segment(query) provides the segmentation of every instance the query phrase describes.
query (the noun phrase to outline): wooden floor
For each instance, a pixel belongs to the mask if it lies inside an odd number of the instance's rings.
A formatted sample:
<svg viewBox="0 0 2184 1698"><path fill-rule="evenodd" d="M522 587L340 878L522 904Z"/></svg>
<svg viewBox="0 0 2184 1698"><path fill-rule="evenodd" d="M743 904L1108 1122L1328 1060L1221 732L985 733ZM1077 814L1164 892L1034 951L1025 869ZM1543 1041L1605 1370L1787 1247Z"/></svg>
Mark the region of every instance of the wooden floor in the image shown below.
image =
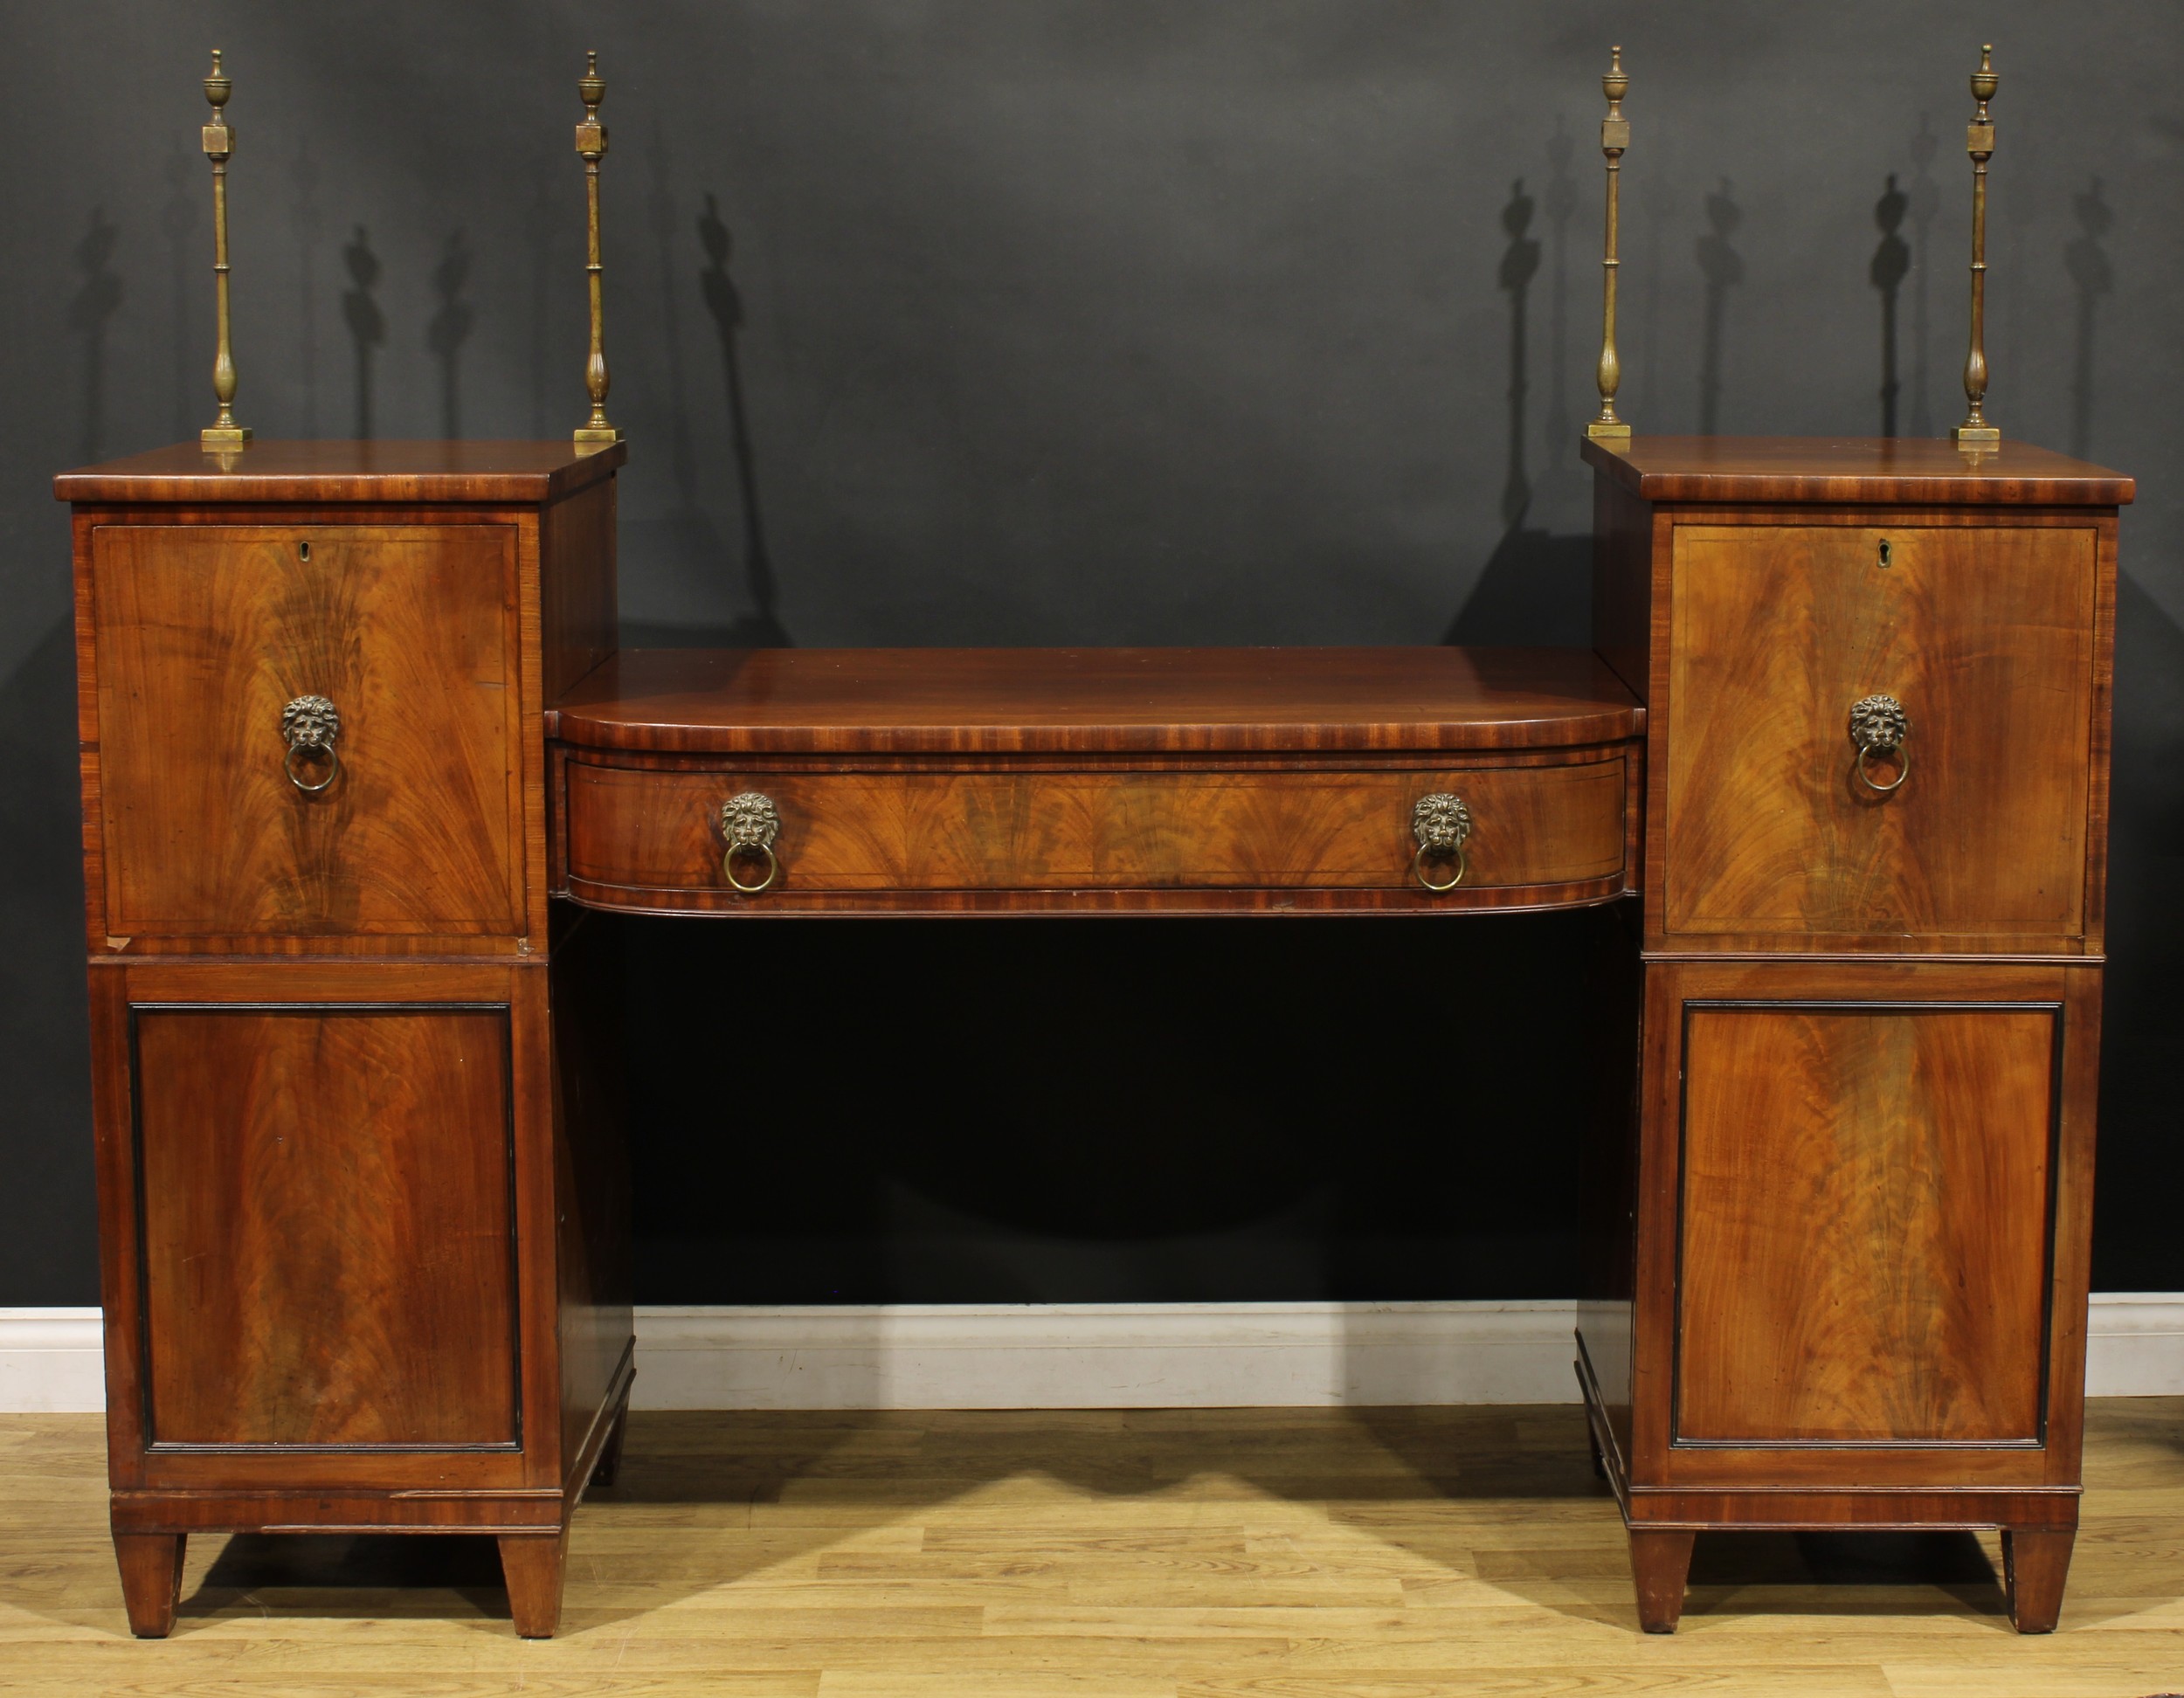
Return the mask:
<svg viewBox="0 0 2184 1698"><path fill-rule="evenodd" d="M127 1637L105 1528L99 1418L0 1416L0 1692L219 1695L687 1694L895 1698L1049 1694L1089 1698L1434 1698L1445 1694L1962 1695L1973 1698L2138 1698L2184 1688L2184 1398L2097 1402L2090 1418L2085 1520L2060 1632L2021 1639L2004 1623L1993 1540L1966 1535L1703 1537L1682 1632L1669 1639L1638 1633L1617 1514L1591 1474L1577 1409L638 1415L621 1482L578 1514L563 1638L528 1644L512 1637L492 1547L470 1539L203 1539L192 1546L176 1636L148 1644Z"/></svg>

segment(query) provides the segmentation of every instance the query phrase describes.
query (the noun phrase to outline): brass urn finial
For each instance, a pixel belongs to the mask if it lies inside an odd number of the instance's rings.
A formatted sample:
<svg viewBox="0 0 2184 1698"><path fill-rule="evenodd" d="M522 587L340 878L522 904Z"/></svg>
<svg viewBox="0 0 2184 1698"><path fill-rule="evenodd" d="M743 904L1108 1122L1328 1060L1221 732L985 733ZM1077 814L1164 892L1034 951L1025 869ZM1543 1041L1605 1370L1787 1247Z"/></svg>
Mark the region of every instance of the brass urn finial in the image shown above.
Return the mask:
<svg viewBox="0 0 2184 1698"><path fill-rule="evenodd" d="M1586 437L1614 445L1628 443L1633 432L1630 424L1618 418L1614 404L1621 382L1621 363L1615 342L1618 273L1620 161L1628 144L1630 130L1621 105L1630 82L1621 64L1621 45L1611 47L1611 68L1600 79L1609 106L1601 126L1601 148L1606 161L1607 180L1604 269L1603 337L1597 370L1597 384L1601 404L1599 416L1586 424Z"/></svg>
<svg viewBox="0 0 2184 1698"><path fill-rule="evenodd" d="M1969 452L1998 448L2001 434L1983 415L1983 403L1989 381L1984 347L1985 246L1987 162L1994 149L1994 129L1987 107L2000 84L1991 63L1992 45L1982 45L1980 64L1968 81L1978 107L1967 128L1967 152L1973 163L1973 183L1970 341L1963 379L1969 408L1966 418L1952 432L1952 441Z"/></svg>
<svg viewBox="0 0 2184 1698"><path fill-rule="evenodd" d="M600 162L608 148L608 134L598 114L605 92L605 80L598 74L596 52L587 52L587 66L577 88L586 115L576 127L576 149L584 162L588 212L587 267L591 341L584 376L591 402L590 417L573 433L574 445L582 450L596 450L622 439L620 431L610 424L604 408L611 381L604 346L599 178Z"/></svg>
<svg viewBox="0 0 2184 1698"><path fill-rule="evenodd" d="M225 108L232 92L232 82L224 71L221 50L211 51L211 69L202 86L212 112L212 120L202 128L202 143L211 165L213 181L217 336L213 384L219 410L215 424L200 431L201 447L209 452L231 452L249 444L252 432L235 421L232 404L237 390L237 377L232 349L226 190L227 162L232 155L234 133L225 119Z"/></svg>

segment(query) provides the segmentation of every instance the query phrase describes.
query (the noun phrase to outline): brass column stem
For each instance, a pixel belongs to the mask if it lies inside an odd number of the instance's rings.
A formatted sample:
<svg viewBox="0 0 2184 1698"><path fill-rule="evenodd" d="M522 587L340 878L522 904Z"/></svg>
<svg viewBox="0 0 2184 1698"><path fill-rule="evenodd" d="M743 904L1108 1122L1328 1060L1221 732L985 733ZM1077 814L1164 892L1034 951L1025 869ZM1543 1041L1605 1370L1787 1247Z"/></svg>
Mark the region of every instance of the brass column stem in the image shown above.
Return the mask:
<svg viewBox="0 0 2184 1698"><path fill-rule="evenodd" d="M226 182L227 162L232 155L233 131L225 120L224 109L232 92L232 83L223 72L221 51L212 50L211 73L204 79L204 92L212 109L212 119L202 130L203 148L211 162L214 218L217 337L213 383L219 411L215 424L200 431L201 446L206 451L227 452L249 444L252 432L237 424L232 405L238 384L232 348Z"/></svg>
<svg viewBox="0 0 2184 1698"><path fill-rule="evenodd" d="M1609 107L1601 125L1601 148L1607 163L1602 342L1597 369L1597 384L1601 404L1600 414L1586 425L1587 438L1615 443L1627 442L1632 436L1632 426L1617 417L1614 401L1620 387L1621 368L1616 340L1619 257L1620 162L1629 141L1629 126L1622 113L1621 101L1629 84L1620 61L1620 45L1611 47L1611 71L1601 79Z"/></svg>
<svg viewBox="0 0 2184 1698"><path fill-rule="evenodd" d="M596 449L620 440L621 433L609 423L604 406L611 382L604 343L603 285L600 216L600 162L608 147L608 132L598 116L606 85L597 71L597 52L589 52L586 72L578 83L586 116L576 126L576 149L584 161L587 202L587 266L590 339L584 380L591 404L587 420L572 433L575 445L581 449Z"/></svg>
<svg viewBox="0 0 2184 1698"><path fill-rule="evenodd" d="M2000 82L1991 66L1991 44L1981 47L1981 64L1969 80L1978 107L1967 128L1967 148L1973 171L1970 336L1963 381L1969 407L1965 419L1951 434L1959 447L1976 452L2000 446L2001 432L1985 418L1982 407L1989 377L1984 348L1985 257L1987 164L1994 148L1994 128L1987 108Z"/></svg>

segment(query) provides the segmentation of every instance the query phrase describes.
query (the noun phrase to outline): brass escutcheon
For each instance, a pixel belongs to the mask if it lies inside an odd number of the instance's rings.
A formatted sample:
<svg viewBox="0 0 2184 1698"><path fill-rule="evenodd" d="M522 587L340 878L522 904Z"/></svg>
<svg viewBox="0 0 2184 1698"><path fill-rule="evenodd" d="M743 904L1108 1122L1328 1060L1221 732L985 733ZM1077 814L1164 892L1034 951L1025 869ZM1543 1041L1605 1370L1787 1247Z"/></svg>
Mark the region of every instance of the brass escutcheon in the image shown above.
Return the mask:
<svg viewBox="0 0 2184 1698"><path fill-rule="evenodd" d="M287 701L280 712L280 730L287 746L283 766L293 786L304 794L316 794L328 789L340 774L340 760L335 745L341 730L340 714L332 701L320 695L302 695ZM325 777L316 783L308 782L300 775L299 760L314 756L323 756L328 765Z"/></svg>
<svg viewBox="0 0 2184 1698"><path fill-rule="evenodd" d="M757 791L743 791L722 803L719 814L720 831L726 845L722 862L722 875L735 890L747 895L757 895L773 886L781 869L773 846L781 827L778 811L770 798ZM764 876L756 883L747 883L737 876L735 864L739 857L762 856L765 864Z"/></svg>
<svg viewBox="0 0 2184 1698"><path fill-rule="evenodd" d="M1411 865L1413 874L1427 890L1439 894L1454 888L1463 881L1469 868L1464 846L1473 828L1470 811L1461 798L1451 793L1430 793L1415 803L1411 821L1418 846ZM1425 867L1429 859L1444 860L1454 859L1454 875L1439 883L1428 877Z"/></svg>
<svg viewBox="0 0 2184 1698"><path fill-rule="evenodd" d="M1897 699L1884 694L1877 694L1861 699L1851 707L1849 718L1849 734L1857 748L1856 771L1859 780L1876 794L1889 794L1900 787L1908 777L1908 754L1902 747L1910 729L1907 714ZM1894 781L1885 784L1875 782L1867 763L1876 754L1894 754L1900 766Z"/></svg>

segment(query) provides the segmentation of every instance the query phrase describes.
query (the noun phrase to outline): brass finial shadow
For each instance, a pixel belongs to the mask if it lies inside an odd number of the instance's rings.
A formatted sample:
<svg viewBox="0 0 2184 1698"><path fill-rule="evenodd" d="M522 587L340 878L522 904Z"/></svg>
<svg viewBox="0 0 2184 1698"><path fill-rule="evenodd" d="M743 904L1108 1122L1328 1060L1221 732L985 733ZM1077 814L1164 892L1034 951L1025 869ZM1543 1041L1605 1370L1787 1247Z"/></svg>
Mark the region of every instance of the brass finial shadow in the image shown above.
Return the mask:
<svg viewBox="0 0 2184 1698"><path fill-rule="evenodd" d="M1601 404L1600 414L1585 426L1587 438L1616 445L1628 442L1632 435L1632 425L1618 418L1614 403L1621 381L1621 364L1616 345L1620 161L1629 142L1629 126L1621 105L1630 81L1621 67L1620 45L1611 47L1611 69L1600 79L1609 107L1601 125L1601 146L1607 170L1602 346L1597 367L1597 384Z"/></svg>
<svg viewBox="0 0 2184 1698"><path fill-rule="evenodd" d="M1985 247L1987 162L1994 150L1994 128L1987 108L2000 82L1991 66L1992 45L1984 45L1980 66L1970 77L1970 86L1978 107L1967 128L1967 148L1973 171L1970 339L1963 379L1969 408L1964 421L1952 431L1952 439L1962 449L1973 452L1999 447L2001 434L1982 414L1988 376L1984 348Z"/></svg>
<svg viewBox="0 0 2184 1698"><path fill-rule="evenodd" d="M212 120L202 128L203 148L211 162L213 181L217 330L214 388L219 409L215 424L200 431L201 448L223 454L240 449L252 440L252 431L237 424L232 405L237 390L237 376L232 349L226 186L226 169L235 135L225 118L225 107L232 92L232 84L223 69L221 51L211 52L211 69L202 86L212 110Z"/></svg>
<svg viewBox="0 0 2184 1698"><path fill-rule="evenodd" d="M584 378L591 405L588 419L572 433L577 448L592 452L622 439L622 433L609 423L604 408L611 381L604 345L600 213L600 162L608 148L608 132L598 115L605 91L605 80L597 71L597 52L587 52L587 70L579 81L578 93L585 108L585 117L576 126L575 146L585 166L588 217L588 277L590 341Z"/></svg>

